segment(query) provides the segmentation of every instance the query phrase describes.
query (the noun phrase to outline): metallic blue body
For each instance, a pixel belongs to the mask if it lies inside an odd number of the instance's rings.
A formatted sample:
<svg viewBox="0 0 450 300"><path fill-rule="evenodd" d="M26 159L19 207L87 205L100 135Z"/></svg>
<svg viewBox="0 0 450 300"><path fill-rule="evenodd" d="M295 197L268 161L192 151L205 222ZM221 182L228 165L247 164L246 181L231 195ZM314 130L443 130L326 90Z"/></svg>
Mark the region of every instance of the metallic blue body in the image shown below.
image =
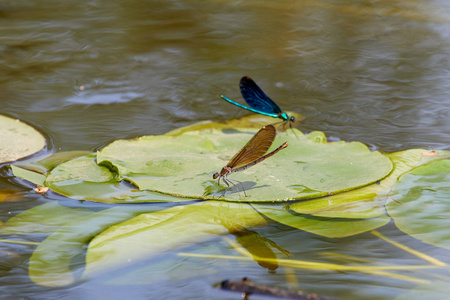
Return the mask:
<svg viewBox="0 0 450 300"><path fill-rule="evenodd" d="M230 99L222 95L221 96L223 99L235 105L250 111L275 118L279 118L286 122L293 122L296 120L292 117L289 117L286 113L282 111L280 107L263 92L250 77L243 77L240 81L240 87L241 93L243 97L246 102L250 107L245 106Z"/></svg>

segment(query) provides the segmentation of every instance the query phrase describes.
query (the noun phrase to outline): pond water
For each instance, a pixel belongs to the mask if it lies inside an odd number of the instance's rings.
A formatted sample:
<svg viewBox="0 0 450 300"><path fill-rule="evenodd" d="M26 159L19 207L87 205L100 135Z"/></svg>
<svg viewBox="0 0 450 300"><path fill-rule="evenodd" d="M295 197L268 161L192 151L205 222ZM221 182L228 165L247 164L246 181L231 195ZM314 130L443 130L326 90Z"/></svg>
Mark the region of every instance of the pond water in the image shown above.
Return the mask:
<svg viewBox="0 0 450 300"><path fill-rule="evenodd" d="M225 121L251 114L221 100L220 94L240 100L239 79L245 75L251 76L267 94L286 110L301 113L305 120L297 126L303 132L322 131L332 140L361 141L374 150L390 152L413 148L450 150L450 4L446 1L368 1L307 0L303 1L119 1L3 1L0 6L0 113L23 120L41 131L49 140L48 147L51 152L74 150L94 151L117 139L162 133L203 120ZM151 277L159 276L164 280L142 283L135 279L119 285L114 278L84 281L64 287L42 287L30 282L27 271L28 261L35 245L2 245L0 249L1 262L0 269L0 297L77 299L153 299L239 299L239 293L223 292L212 285L225 279L249 277L256 282L285 288L294 287L308 292L349 299L392 299L415 287L419 283L370 274L284 269L272 273L255 263L241 264L214 260L215 266L206 273L206 264L183 258L176 264L163 264L177 256L175 251L147 261L155 270L141 273ZM338 253L377 262L392 262L403 265L419 264L419 259L367 233L340 239L326 238L277 224L254 230L260 235L291 251L290 258L326 262L317 252ZM0 178L0 189L14 188L21 197L16 201L0 203L0 220L4 222L18 213L52 200L15 185L5 178ZM401 233L392 222L378 230L414 249L448 262L448 251L418 241ZM229 254L231 246L218 236L216 240L197 244L192 251L207 253L213 248ZM175 278L164 275L169 272L180 275ZM135 269L146 268L140 264Z"/></svg>

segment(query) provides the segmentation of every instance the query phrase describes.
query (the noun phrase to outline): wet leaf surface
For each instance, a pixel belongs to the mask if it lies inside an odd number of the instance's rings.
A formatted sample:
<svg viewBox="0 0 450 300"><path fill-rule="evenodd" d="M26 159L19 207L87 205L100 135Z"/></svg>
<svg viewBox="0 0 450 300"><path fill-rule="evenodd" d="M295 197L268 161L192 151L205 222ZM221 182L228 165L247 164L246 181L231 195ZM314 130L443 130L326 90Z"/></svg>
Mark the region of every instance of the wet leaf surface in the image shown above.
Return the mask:
<svg viewBox="0 0 450 300"><path fill-rule="evenodd" d="M13 161L33 154L43 149L46 143L45 138L36 130L32 127L19 120L0 115L0 163Z"/></svg>

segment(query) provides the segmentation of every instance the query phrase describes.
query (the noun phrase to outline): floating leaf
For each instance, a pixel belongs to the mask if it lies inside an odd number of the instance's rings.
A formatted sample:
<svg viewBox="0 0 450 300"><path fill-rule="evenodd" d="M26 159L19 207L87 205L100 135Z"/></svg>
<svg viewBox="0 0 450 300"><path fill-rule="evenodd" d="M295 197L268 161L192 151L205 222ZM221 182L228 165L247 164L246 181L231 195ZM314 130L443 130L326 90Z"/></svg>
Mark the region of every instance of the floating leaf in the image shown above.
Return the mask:
<svg viewBox="0 0 450 300"><path fill-rule="evenodd" d="M235 120L223 125L227 129L219 130L210 129L212 123L208 124L208 129L193 131L189 127L180 132L174 132L161 136L148 136L132 140L118 140L98 152L97 157L93 154L79 157L48 168L52 168L44 184L56 192L75 199L117 203L168 201L183 201L195 199L217 197L221 195L225 187L218 188L216 181L212 179L212 174L222 168L228 161L252 136L256 130L250 128L230 129L239 124L254 125L267 117L251 117ZM278 201L317 198L361 187L373 183L387 175L392 167L391 161L378 152L370 152L364 144L339 142L327 143L325 135L319 131L304 135L297 131L297 136L290 130L278 135L271 149L287 140L290 146L272 158L242 172L230 174L231 178L241 181L221 199L236 201ZM42 176L12 168L15 174L42 186ZM243 197L242 186L246 191L249 197ZM128 185L122 181L128 181L134 185ZM202 195L213 192L207 197ZM201 128L205 125L197 124Z"/></svg>
<svg viewBox="0 0 450 300"><path fill-rule="evenodd" d="M0 163L12 161L28 156L39 151L44 148L46 142L44 137L35 129L19 120L0 115Z"/></svg>
<svg viewBox="0 0 450 300"><path fill-rule="evenodd" d="M23 179L32 183L39 186L44 186L45 184L46 176L42 174L32 171L13 165L10 166L10 167L14 175L15 176L19 178Z"/></svg>
<svg viewBox="0 0 450 300"><path fill-rule="evenodd" d="M96 202L119 203L160 202L174 202L194 200L174 197L173 196L145 190L142 191L131 185L117 180L115 173L111 172L109 168L97 165L95 161L95 154L91 154L86 156L82 156L59 165L52 170L46 179L45 185L49 187L54 191L61 194L74 199L96 201Z"/></svg>
<svg viewBox="0 0 450 300"><path fill-rule="evenodd" d="M15 177L20 179L25 180L45 189L46 174L52 169L58 165L81 156L91 154L86 151L65 151L63 152L55 153L37 161L32 160L22 161L15 164L9 166L12 172Z"/></svg>
<svg viewBox="0 0 450 300"><path fill-rule="evenodd" d="M58 166L54 169L50 173L47 178L49 185L57 188L60 182L72 181L75 182L90 182L94 183L105 182L115 182L115 174L111 173L109 169L99 166L95 162L95 155L92 154L87 156L83 156L69 161Z"/></svg>
<svg viewBox="0 0 450 300"><path fill-rule="evenodd" d="M85 151L65 151L61 152L53 153L47 156L43 157L38 157L37 160L31 159L23 160L14 164L10 166L15 176L29 181L36 184L41 185L45 179L45 175L58 165L81 156L85 156L91 154L91 152ZM43 176L44 180L39 180L40 184L33 179L33 177L27 178L24 177L33 176L32 174L20 174L21 170L15 170L14 167L16 167L39 174L39 176Z"/></svg>
<svg viewBox="0 0 450 300"><path fill-rule="evenodd" d="M387 154L386 156L391 159L394 166L393 170L388 176L377 183L347 192L322 198L299 202L290 205L289 208L294 211L301 214L309 214L320 217L335 218L349 218L364 219L377 217L385 214L385 206L386 199L391 192L392 188L396 183L402 174L410 171L419 166L428 164L433 161L440 160L450 156L450 152L446 151L432 151L433 155L426 155L426 151L422 149L413 149Z"/></svg>
<svg viewBox="0 0 450 300"><path fill-rule="evenodd" d="M236 128L252 128L259 129L265 125L273 123L274 119L270 117L262 115L253 114L237 119L229 120L224 123L215 122L211 121L206 121L200 122L187 126L175 129L165 134L166 135L177 136L190 131L196 131L208 129L228 129L233 130ZM293 112L285 111L290 116L294 116L297 122L303 120L303 116L297 113Z"/></svg>
<svg viewBox="0 0 450 300"><path fill-rule="evenodd" d="M398 228L408 234L420 240L433 245L450 249L450 233L448 229L450 226L450 219L447 217L450 210L450 160L439 160L415 169L401 177L399 181L394 187L391 196L395 201L391 201L386 207L389 214L394 220Z"/></svg>
<svg viewBox="0 0 450 300"><path fill-rule="evenodd" d="M392 162L380 153L371 151L361 143L353 142L349 143L341 142L327 143L324 133L316 132L304 136L299 130L296 135L290 130L277 136L271 150L286 141L290 145L271 158L256 166L239 173L231 174L232 178L241 181L249 197L241 198L241 184L237 185L233 191L223 197L228 200L250 202L255 201L279 201L320 197L357 188L373 183L389 174L392 168ZM252 137L256 130L240 128L231 130L217 130L189 131L177 136L147 136L132 140L118 140L97 152L97 162L118 172L120 178L135 183L141 190L146 189L178 196L200 198L204 193L213 190L215 182L211 177L214 172L219 171L238 150Z"/></svg>
<svg viewBox="0 0 450 300"><path fill-rule="evenodd" d="M58 165L63 163L81 156L85 156L90 154L92 152L84 151L64 151L62 152L57 152L43 158L37 161L27 161L16 164L27 169L40 173L45 174L47 173Z"/></svg>

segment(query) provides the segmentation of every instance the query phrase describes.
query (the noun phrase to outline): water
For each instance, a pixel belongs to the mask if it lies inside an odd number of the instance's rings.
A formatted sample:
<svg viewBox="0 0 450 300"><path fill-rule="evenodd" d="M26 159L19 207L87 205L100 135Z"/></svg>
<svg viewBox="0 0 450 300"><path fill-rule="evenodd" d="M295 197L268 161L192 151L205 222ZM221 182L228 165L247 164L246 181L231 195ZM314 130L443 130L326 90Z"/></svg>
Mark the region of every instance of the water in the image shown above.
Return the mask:
<svg viewBox="0 0 450 300"><path fill-rule="evenodd" d="M286 110L300 112L306 120L298 127L305 132L320 130L333 139L364 142L374 149L391 152L411 148L450 149L450 133L449 85L450 79L450 5L445 1L282 1L87 1L3 1L0 6L0 113L21 119L33 125L48 137L50 151L79 150L93 151L116 139L162 133L203 120L224 121L250 114L219 99L221 94L240 100L238 81L244 75L251 76L266 93ZM114 286L114 293L102 294L96 282L84 282L74 286L56 289L38 287L27 279L27 260L33 246L2 246L2 250L16 253L18 257L3 253L0 282L8 295L21 289L23 297L71 298L88 297L85 290L92 292L91 298L128 296L131 288L135 298L210 298L237 299L239 295L216 291L212 283L237 275L227 268L211 277L202 274L196 278L140 287ZM367 247L367 258L404 259L408 264L417 262L410 256L392 249L369 234L345 239L327 239L276 225L258 230L260 234L298 252L293 257L319 259L314 253L319 250L338 251L350 255L355 248ZM389 299L415 286L367 275L337 274L327 277L321 272L296 272L301 287L310 292L318 291L347 298ZM19 201L1 203L0 217L3 222L13 215L49 200L12 184L6 179L0 179L0 188L16 188L22 197ZM262 283L286 286L285 270L274 276L252 263L242 267L244 276L252 276ZM443 259L443 251L404 237L405 241ZM384 234L397 231L391 223L383 229ZM212 243L222 249L228 249L220 238Z"/></svg>

